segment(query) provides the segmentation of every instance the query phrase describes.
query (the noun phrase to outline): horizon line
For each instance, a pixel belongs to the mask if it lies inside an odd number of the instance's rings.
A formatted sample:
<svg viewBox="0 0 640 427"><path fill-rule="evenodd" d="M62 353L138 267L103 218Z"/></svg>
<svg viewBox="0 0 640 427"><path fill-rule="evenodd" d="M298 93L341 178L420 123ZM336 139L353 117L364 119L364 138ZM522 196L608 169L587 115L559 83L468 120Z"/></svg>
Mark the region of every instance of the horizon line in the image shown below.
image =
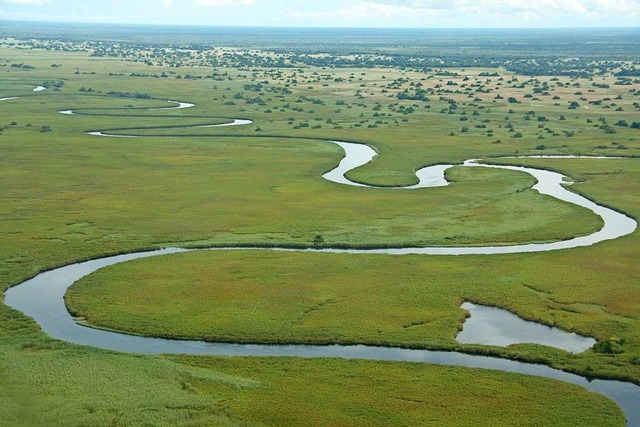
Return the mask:
<svg viewBox="0 0 640 427"><path fill-rule="evenodd" d="M574 26L562 27L558 26L548 27L475 27L468 26L450 27L370 27L364 26L360 27L348 26L298 26L292 25L288 26L274 25L233 25L211 24L201 24L193 23L189 24L169 23L142 23L120 22L98 22L64 21L31 20L13 19L7 19L3 22L35 24L92 25L134 26L177 27L216 28L225 29L223 28L235 29L247 28L256 29L305 29L312 30L316 29L320 30L331 29L364 30L506 30L510 31L527 30L621 30L636 30L640 31L640 26Z"/></svg>

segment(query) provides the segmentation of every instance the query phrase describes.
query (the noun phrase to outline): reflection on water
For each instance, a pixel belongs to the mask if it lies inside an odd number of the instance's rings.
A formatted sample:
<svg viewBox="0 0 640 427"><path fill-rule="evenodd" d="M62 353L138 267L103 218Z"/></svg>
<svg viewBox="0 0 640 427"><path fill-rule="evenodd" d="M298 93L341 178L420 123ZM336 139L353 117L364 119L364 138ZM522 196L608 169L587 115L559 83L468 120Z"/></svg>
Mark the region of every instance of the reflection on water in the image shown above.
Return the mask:
<svg viewBox="0 0 640 427"><path fill-rule="evenodd" d="M135 259L186 251L186 249L173 249L116 256L76 264L43 273L7 291L4 298L6 304L34 318L44 331L53 337L74 343L118 351L141 353L164 353L218 355L327 357L419 362L491 369L553 378L580 385L590 390L604 394L616 402L626 413L628 425L640 425L640 387L630 383L600 380L589 381L582 377L545 366L461 353L355 345L356 346L270 345L215 343L187 340L173 340L135 336L93 329L79 325L69 314L64 303L65 290L79 279L103 267ZM473 159L463 163L467 167L486 167L527 172L539 182L533 187L540 192L589 209L603 219L604 227L598 232L560 242L506 246L405 248L397 249L355 250L325 249L315 252L356 253L376 253L392 255L415 254L449 255L517 253L547 251L585 246L631 234L638 224L627 216L597 204L564 188L564 176L558 173L531 168L480 164ZM322 176L327 180L337 183L362 187L367 185L352 182L344 176L347 172L372 160L376 155L375 151L366 145L334 141L345 150L345 155L338 167ZM474 332L475 337L492 336L492 345L509 345L496 343L498 339L509 342L509 335L514 332L518 341L524 335L537 338L550 333L531 332L531 324L521 331L514 331L515 320L510 318L498 327L494 321L496 314L492 313L484 323L494 323L490 332ZM419 184L408 188L422 188L448 185L443 174L452 165L436 165L418 171ZM563 338L539 343L560 347L560 341L568 341L564 332ZM190 108L194 104L176 102L177 106L162 109ZM483 309L467 306L478 320ZM217 126L249 124L247 120L237 120L232 123ZM282 248L260 248L260 250L297 250ZM90 134L101 136L115 136L97 131ZM470 322L464 326L468 334L473 328ZM571 347L567 351L584 351L577 347ZM219 248L216 250L236 250L242 248ZM591 338L581 337L586 346ZM73 114L73 110L65 110L61 114Z"/></svg>
<svg viewBox="0 0 640 427"><path fill-rule="evenodd" d="M633 384L617 381L599 380L589 381L582 377L545 366L482 356L477 356L461 353L357 345L347 346L331 345L327 346L305 345L270 345L213 343L191 340L173 340L136 336L94 329L79 325L67 311L63 300L66 289L79 279L103 267L130 260L187 251L183 249L165 249L165 250L122 255L79 263L43 273L7 291L5 297L5 303L35 319L44 331L52 337L73 343L124 352L155 354L163 353L209 355L246 356L292 356L313 358L324 357L429 363L499 370L552 378L575 384L605 395L617 403L625 411L629 426L640 425L640 387Z"/></svg>
<svg viewBox="0 0 640 427"><path fill-rule="evenodd" d="M165 110L171 110L182 109L191 108L195 106L195 104L186 102L168 100L167 102L172 103L177 105L169 107L165 107L151 108L147 109L150 111Z"/></svg>
<svg viewBox="0 0 640 427"><path fill-rule="evenodd" d="M331 141L345 150L345 155L337 167L323 175L324 179L335 183L353 186L384 189L414 189L440 187L449 185L449 183L445 178L445 171L454 165L441 165L427 166L415 172L419 182L413 186L403 187L375 187L355 182L348 179L345 175L350 171L366 164L373 160L378 155L372 148L366 145L336 141Z"/></svg>
<svg viewBox="0 0 640 427"><path fill-rule="evenodd" d="M393 249L368 250L345 250L323 249L324 252L365 253L378 253L394 255L414 254L445 255L497 254L538 252L589 246L599 242L618 238L632 233L638 227L635 220L621 213L595 203L564 188L567 183L562 174L545 170L523 167L484 164L475 159L464 161L464 167L485 167L525 172L534 177L537 181L533 188L541 193L588 209L603 219L604 227L593 234L556 242L502 246L450 247L409 247ZM348 172L373 160L378 154L368 145L337 141L330 141L340 146L345 151L345 155L336 168L324 174L322 178L336 183L359 187L373 187L352 181L345 177ZM449 185L445 178L445 172L453 165L437 165L424 168L416 172L420 183L406 187L393 187L393 189L415 189L444 186ZM251 120L237 119L229 123L214 125L200 125L195 127L216 127L237 126L249 124ZM169 100L178 106L151 109L158 110L192 108L194 104ZM90 131L90 135L106 137L126 138L135 136L123 134L115 135L99 131ZM73 114L73 110L63 110L60 114ZM566 156L571 159L576 156ZM555 159L563 156L554 156Z"/></svg>
<svg viewBox="0 0 640 427"><path fill-rule="evenodd" d="M253 123L251 120L241 119L234 119L233 122L226 123L220 124L206 125L202 125L196 126L199 128L204 128L221 127L240 126L247 125Z"/></svg>
<svg viewBox="0 0 640 427"><path fill-rule="evenodd" d="M461 307L470 312L470 316L465 322L462 330L456 338L458 342L470 344L479 344L499 346L508 346L513 344L530 343L544 345L559 348L574 353L580 353L590 348L596 343L595 339L578 335L574 333L569 333L556 328L525 320L510 312L502 309L465 302Z"/></svg>

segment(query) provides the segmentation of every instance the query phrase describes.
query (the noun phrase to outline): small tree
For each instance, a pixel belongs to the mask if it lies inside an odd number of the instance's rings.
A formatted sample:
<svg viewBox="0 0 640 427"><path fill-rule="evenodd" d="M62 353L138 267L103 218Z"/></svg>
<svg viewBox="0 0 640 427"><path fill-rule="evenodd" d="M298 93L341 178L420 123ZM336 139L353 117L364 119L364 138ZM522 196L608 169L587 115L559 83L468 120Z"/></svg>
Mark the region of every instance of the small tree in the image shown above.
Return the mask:
<svg viewBox="0 0 640 427"><path fill-rule="evenodd" d="M318 234L313 239L313 247L317 249L321 247L325 243L324 239L322 235Z"/></svg>

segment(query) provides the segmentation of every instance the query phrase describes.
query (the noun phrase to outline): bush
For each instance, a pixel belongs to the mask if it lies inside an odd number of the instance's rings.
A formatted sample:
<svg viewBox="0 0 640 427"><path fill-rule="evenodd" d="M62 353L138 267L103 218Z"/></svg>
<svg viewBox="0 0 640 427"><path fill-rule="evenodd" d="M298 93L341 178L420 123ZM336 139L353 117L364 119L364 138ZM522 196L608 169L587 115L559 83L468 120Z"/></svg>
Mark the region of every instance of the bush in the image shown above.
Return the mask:
<svg viewBox="0 0 640 427"><path fill-rule="evenodd" d="M318 248L322 246L325 242L323 236L318 234L313 239L313 246L316 248Z"/></svg>
<svg viewBox="0 0 640 427"><path fill-rule="evenodd" d="M623 341L614 337L608 340L597 342L593 347L593 351L597 353L606 354L620 354L624 352L623 345Z"/></svg>

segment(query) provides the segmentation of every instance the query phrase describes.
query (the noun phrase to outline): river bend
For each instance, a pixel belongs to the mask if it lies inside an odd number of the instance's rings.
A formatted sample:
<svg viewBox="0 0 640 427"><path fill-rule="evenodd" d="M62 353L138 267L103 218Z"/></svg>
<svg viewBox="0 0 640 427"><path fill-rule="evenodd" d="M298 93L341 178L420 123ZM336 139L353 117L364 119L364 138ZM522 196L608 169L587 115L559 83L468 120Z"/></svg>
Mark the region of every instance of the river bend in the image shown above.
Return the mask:
<svg viewBox="0 0 640 427"><path fill-rule="evenodd" d="M8 290L5 294L5 304L35 319L44 331L54 338L78 344L116 351L152 354L165 353L240 356L272 356L329 357L430 363L490 369L547 377L575 384L607 396L613 400L626 412L628 426L640 425L640 386L622 381L596 380L590 381L580 376L545 366L502 359L461 353L358 345L346 346L232 344L185 340L174 340L137 336L85 327L76 322L65 308L64 295L68 287L78 280L104 267L136 259L195 250L196 249L170 248L156 251L126 254L77 263L42 273ZM414 254L437 255L497 254L537 252L588 246L627 235L635 231L637 224L632 218L591 201L566 189L565 176L554 172L532 168L486 164L476 160L467 160L463 167L486 167L520 171L532 175L538 182L533 188L541 193L589 209L604 220L604 227L593 234L551 243L474 247L415 247L391 249L351 250L326 248L315 252L351 253L355 254L374 253L393 255ZM346 153L337 167L323 176L327 180L340 184L364 187L368 186L350 181L344 174L369 162L378 154L367 145L335 141ZM453 165L436 165L417 170L418 184L395 189L416 189L448 185L444 172ZM228 123L199 127L217 127L247 125L252 121L238 119ZM180 109L192 107L194 104L169 101L178 105L153 109ZM105 137L136 137L132 135L118 135L97 131L90 134ZM254 248L258 250L296 251L305 249L275 248ZM248 249L229 247L214 250L233 250ZM74 110L65 110L58 113L72 115Z"/></svg>

